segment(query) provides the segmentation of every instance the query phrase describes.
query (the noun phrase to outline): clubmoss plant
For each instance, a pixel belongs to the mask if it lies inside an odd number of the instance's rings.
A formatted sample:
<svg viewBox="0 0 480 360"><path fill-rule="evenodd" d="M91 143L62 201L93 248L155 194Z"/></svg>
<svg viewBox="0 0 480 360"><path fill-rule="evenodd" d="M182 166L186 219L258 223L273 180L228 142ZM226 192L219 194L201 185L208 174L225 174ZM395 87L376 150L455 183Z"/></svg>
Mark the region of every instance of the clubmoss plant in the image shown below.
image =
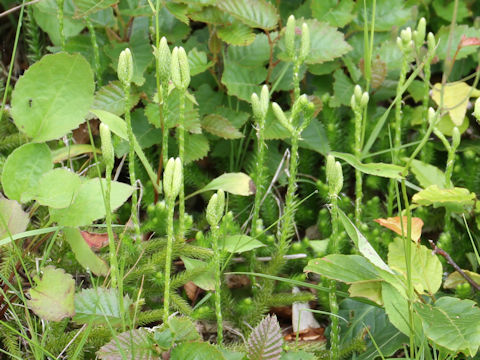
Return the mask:
<svg viewBox="0 0 480 360"><path fill-rule="evenodd" d="M362 93L362 88L358 85L356 85L351 100L351 107L354 113L355 135L354 154L360 162L361 161L362 149L362 132L364 127L363 120L364 111L368 104L369 98L368 92ZM362 185L362 174L360 170L356 169L355 174L356 183L355 188L355 221L357 226L359 226L361 221L361 215L363 194Z"/></svg>
<svg viewBox="0 0 480 360"><path fill-rule="evenodd" d="M212 196L208 204L206 212L206 217L211 229L212 246L214 259L213 257L215 269L215 310L217 322L217 344L221 345L223 341L223 321L221 307L221 251L219 248L219 224L224 214L225 202L225 195L223 190L218 190L218 192Z"/></svg>
<svg viewBox="0 0 480 360"><path fill-rule="evenodd" d="M181 189L183 181L183 169L181 160L177 157L176 159L170 158L166 165L163 177L163 181L164 193L167 200L167 207L168 211L167 218L167 246L165 260L164 291L164 311L163 315L164 323L168 322L170 303L170 290L171 272L172 258L173 244L175 240L173 221L175 204L175 201Z"/></svg>
<svg viewBox="0 0 480 360"><path fill-rule="evenodd" d="M88 17L85 17L85 21L88 29L89 31L90 39L93 51L94 57L94 64L97 83L97 87L101 87L103 82L102 79L102 71L100 61L100 55L99 48L97 40L96 33L95 29L91 21Z"/></svg>
<svg viewBox="0 0 480 360"><path fill-rule="evenodd" d="M187 55L183 47L175 47L172 52L171 59L171 77L174 85L181 92L179 109L178 132L178 137L179 157L183 165L185 156L184 151L185 146L184 133L185 99L187 90L190 83L190 73ZM180 238L183 238L185 229L185 197L183 179L182 181L179 196L179 229L178 233Z"/></svg>
<svg viewBox="0 0 480 360"><path fill-rule="evenodd" d="M127 128L129 147L129 169L130 183L134 188L131 199L132 199L131 210L131 216L136 236L140 237L140 230L137 207L138 197L136 189L135 162L134 137L131 121L130 110L130 90L133 73L133 58L129 48L127 48L121 52L119 58L117 71L118 77L123 86L125 95L125 117Z"/></svg>
<svg viewBox="0 0 480 360"><path fill-rule="evenodd" d="M326 162L326 174L329 192L330 204L332 231L328 245L328 253L334 254L339 252L338 236L339 234L338 225L339 221L338 216L338 196L343 186L343 174L341 165L332 155L328 155ZM330 337L331 355L331 359L339 360L339 355L340 331L338 315L339 308L336 295L336 282L332 280L329 280L329 301L331 316L331 333Z"/></svg>

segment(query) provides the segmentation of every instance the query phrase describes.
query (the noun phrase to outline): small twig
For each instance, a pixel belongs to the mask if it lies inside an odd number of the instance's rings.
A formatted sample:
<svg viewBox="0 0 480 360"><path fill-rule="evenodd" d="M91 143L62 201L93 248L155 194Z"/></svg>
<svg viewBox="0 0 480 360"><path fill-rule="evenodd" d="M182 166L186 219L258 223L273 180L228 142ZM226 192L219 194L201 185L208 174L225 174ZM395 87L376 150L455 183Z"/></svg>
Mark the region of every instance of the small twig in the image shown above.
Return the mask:
<svg viewBox="0 0 480 360"><path fill-rule="evenodd" d="M0 14L0 18L5 16L16 11L20 9L24 6L26 6L34 4L41 1L42 0L33 0L29 2L27 2L25 3L11 8L1 13Z"/></svg>
<svg viewBox="0 0 480 360"><path fill-rule="evenodd" d="M449 264L471 285L475 290L480 291L480 285L478 284L471 278L458 266L447 252L440 248L431 240L429 240L429 242L432 248L434 253L443 256L447 262Z"/></svg>

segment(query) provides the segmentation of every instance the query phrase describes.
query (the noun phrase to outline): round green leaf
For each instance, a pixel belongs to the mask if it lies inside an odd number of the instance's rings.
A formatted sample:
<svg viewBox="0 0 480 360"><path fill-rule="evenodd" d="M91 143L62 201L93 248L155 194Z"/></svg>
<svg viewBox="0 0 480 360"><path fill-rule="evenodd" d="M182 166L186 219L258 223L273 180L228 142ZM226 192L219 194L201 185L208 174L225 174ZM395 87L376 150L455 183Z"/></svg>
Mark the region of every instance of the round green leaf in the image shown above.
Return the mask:
<svg viewBox="0 0 480 360"><path fill-rule="evenodd" d="M11 153L5 162L2 174L2 182L4 193L11 199L23 202L30 201L34 196L34 192L42 175L53 168L52 156L49 147L45 144L30 143L21 146Z"/></svg>
<svg viewBox="0 0 480 360"><path fill-rule="evenodd" d="M170 358L172 360L225 360L225 358L219 350L212 345L208 343L192 342L187 342L179 345L174 348L171 353Z"/></svg>
<svg viewBox="0 0 480 360"><path fill-rule="evenodd" d="M89 64L81 55L75 54L58 53L44 56L41 60L30 67L18 81L12 95L12 107L11 114L19 130L38 142L58 139L79 126L84 120L93 101L94 83L93 74Z"/></svg>
<svg viewBox="0 0 480 360"><path fill-rule="evenodd" d="M48 206L52 208L64 208L69 206L73 201L78 189L81 184L81 178L76 174L66 169L58 168L45 173L40 179L38 185L38 189L35 198L41 205Z"/></svg>

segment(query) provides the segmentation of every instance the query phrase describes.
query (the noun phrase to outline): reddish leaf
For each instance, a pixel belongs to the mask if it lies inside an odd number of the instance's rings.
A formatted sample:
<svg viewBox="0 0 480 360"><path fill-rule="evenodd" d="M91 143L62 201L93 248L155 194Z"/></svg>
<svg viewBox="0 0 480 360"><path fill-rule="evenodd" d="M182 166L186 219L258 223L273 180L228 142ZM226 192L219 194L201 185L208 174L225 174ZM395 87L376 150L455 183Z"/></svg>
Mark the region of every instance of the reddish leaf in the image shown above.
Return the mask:
<svg viewBox="0 0 480 360"><path fill-rule="evenodd" d="M480 44L480 38L476 37L467 37L464 35L463 35L460 42L459 47L460 48L462 48L468 46L479 46Z"/></svg>
<svg viewBox="0 0 480 360"><path fill-rule="evenodd" d="M374 221L383 226L391 230L400 235L402 235L402 230L400 222L400 217L393 217L385 219L375 219ZM418 242L421 236L421 232L424 224L422 219L416 217L412 217L411 239L416 242ZM404 235L406 235L407 227L407 216L402 217Z"/></svg>
<svg viewBox="0 0 480 360"><path fill-rule="evenodd" d="M87 243L91 249L95 251L107 246L109 241L108 234L106 233L93 233L86 231L81 231L81 234L84 239Z"/></svg>

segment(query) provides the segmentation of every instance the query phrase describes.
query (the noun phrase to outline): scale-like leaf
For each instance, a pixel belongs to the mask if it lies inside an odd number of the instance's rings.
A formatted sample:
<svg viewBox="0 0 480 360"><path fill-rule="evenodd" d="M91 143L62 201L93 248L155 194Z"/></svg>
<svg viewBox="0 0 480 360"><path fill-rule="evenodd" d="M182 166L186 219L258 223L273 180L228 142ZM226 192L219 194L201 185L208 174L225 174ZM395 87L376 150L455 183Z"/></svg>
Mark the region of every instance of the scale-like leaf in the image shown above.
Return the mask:
<svg viewBox="0 0 480 360"><path fill-rule="evenodd" d="M120 360L124 359L147 360L159 360L161 359L154 346L148 331L144 328L140 328L131 330L118 334L109 342L101 347L96 353L100 360Z"/></svg>
<svg viewBox="0 0 480 360"><path fill-rule="evenodd" d="M71 55L64 52L45 56L38 62L31 66L17 82L12 95L12 107L11 114L19 130L32 138L36 142L52 140L60 138L83 123L93 101L94 84L93 73L88 62L80 54Z"/></svg>
<svg viewBox="0 0 480 360"><path fill-rule="evenodd" d="M417 313L421 318L425 335L431 340L440 346L445 348L455 353L461 352L468 356L475 356L480 346L480 310L475 302L471 300L463 300L456 298L444 296L437 300L434 305L419 303L414 304Z"/></svg>
<svg viewBox="0 0 480 360"><path fill-rule="evenodd" d="M119 300L119 295L117 290L112 288L108 289L103 287L98 287L96 288L82 289L81 293L76 293L74 302L75 306L75 315L73 319L76 323L83 324L102 325L116 327L121 325L122 314L128 313L130 310L129 308L132 302L128 296L125 296L123 302L123 309L121 308Z"/></svg>
<svg viewBox="0 0 480 360"><path fill-rule="evenodd" d="M2 184L4 193L8 198L22 202L26 202L33 199L41 176L49 171L53 168L52 155L48 145L41 143L28 143L17 148L9 155L3 167L2 176Z"/></svg>
<svg viewBox="0 0 480 360"><path fill-rule="evenodd" d="M66 273L63 269L57 269L53 266L48 266L43 269L43 273L41 278L37 276L34 279L37 285L29 290L30 300L27 300L28 307L43 320L58 321L74 315L74 300L75 282L71 275Z"/></svg>
<svg viewBox="0 0 480 360"><path fill-rule="evenodd" d="M218 0L216 6L220 9L228 13L250 27L256 28L260 28L264 30L270 30L276 27L279 17L276 7L264 0Z"/></svg>
<svg viewBox="0 0 480 360"><path fill-rule="evenodd" d="M283 341L279 324L275 315L273 316L268 315L254 328L248 340L247 347L247 351L249 360L279 360L281 356Z"/></svg>
<svg viewBox="0 0 480 360"><path fill-rule="evenodd" d="M462 212L473 206L476 198L476 195L465 188L457 188L459 187L444 189L440 188L436 185L432 185L417 193L413 196L412 201L417 204L427 206L433 205L435 208L440 207L445 207L450 210L456 212Z"/></svg>
<svg viewBox="0 0 480 360"><path fill-rule="evenodd" d="M202 128L208 132L222 138L227 139L235 139L242 138L244 135L239 131L230 123L228 119L218 114L210 114L203 118L202 123Z"/></svg>

